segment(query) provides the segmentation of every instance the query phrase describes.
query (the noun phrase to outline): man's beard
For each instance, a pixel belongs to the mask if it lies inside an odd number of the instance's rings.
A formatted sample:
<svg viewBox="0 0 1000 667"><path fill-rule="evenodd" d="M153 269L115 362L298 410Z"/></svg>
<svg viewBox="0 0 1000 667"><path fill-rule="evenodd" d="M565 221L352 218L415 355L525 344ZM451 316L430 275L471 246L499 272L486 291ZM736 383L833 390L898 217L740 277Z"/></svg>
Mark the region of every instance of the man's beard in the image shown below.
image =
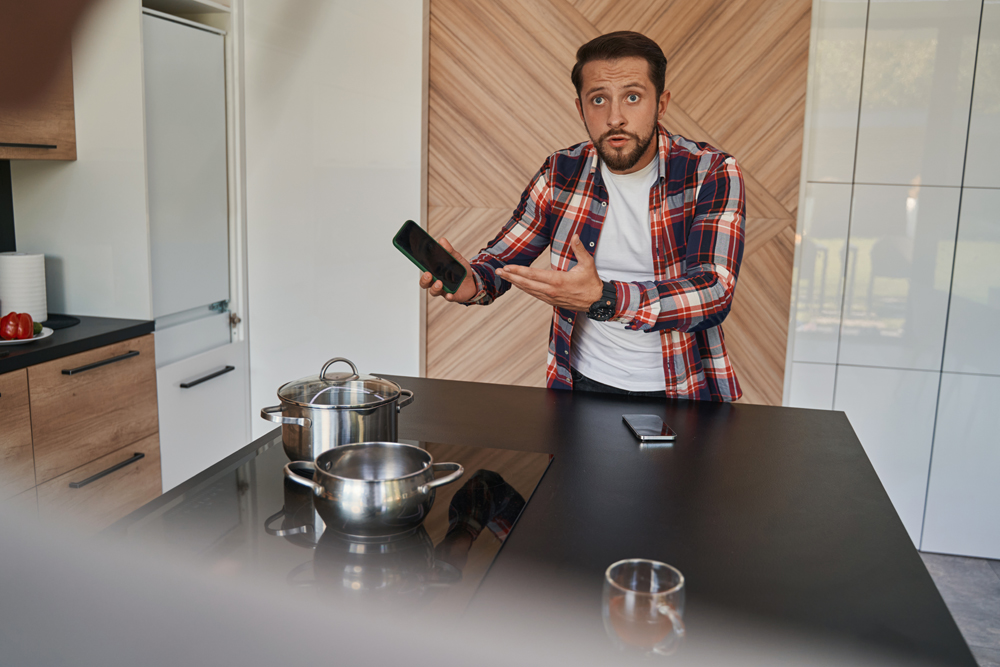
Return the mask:
<svg viewBox="0 0 1000 667"><path fill-rule="evenodd" d="M636 165L651 144L656 134L654 125L649 134L645 138L641 138L636 134L620 130L611 130L603 135L596 141L591 137L599 156L612 171L619 172L627 171ZM635 140L637 146L631 151L626 153L621 149L617 149L604 144L609 139L616 136L625 136Z"/></svg>

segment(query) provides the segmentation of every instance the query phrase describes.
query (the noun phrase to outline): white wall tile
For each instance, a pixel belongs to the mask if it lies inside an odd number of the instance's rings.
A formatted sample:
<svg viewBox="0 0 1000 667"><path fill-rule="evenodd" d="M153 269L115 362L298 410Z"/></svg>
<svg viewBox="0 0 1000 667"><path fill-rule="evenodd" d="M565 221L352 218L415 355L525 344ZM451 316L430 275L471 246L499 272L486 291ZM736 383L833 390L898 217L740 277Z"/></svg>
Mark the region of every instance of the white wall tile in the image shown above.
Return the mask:
<svg viewBox="0 0 1000 667"><path fill-rule="evenodd" d="M1000 187L1000 171L995 163L1000 152L1000 5L995 2L986 2L983 7L970 125L964 184L968 186L989 187Z"/></svg>
<svg viewBox="0 0 1000 667"><path fill-rule="evenodd" d="M1000 447L997 442L1000 431L1000 377L945 374L942 378L941 393L927 501L926 518L921 548L928 551L959 554L1000 560Z"/></svg>
<svg viewBox="0 0 1000 667"><path fill-rule="evenodd" d="M834 407L845 412L904 525L915 544L919 543L927 482L939 373L916 371L840 366L838 370Z"/></svg>
<svg viewBox="0 0 1000 667"><path fill-rule="evenodd" d="M811 181L851 182L853 176L854 156L859 106L867 8L868 0L813 0L814 21L813 46L809 72L807 126L809 130L805 138L806 178Z"/></svg>
<svg viewBox="0 0 1000 667"><path fill-rule="evenodd" d="M1000 375L1000 350L996 344L997 334L1000 329L1000 214L1000 189L965 189L963 193L949 315L944 365L946 371L981 373Z"/></svg>
<svg viewBox="0 0 1000 667"><path fill-rule="evenodd" d="M856 182L918 185L960 185L969 113L981 0L921 1L871 0L865 59L856 176Z"/></svg>
<svg viewBox="0 0 1000 667"><path fill-rule="evenodd" d="M795 272L795 303L796 311L793 356L794 361L835 363L837 354L837 342L843 291L844 259L850 214L851 186L831 183L807 183L801 215L798 265Z"/></svg>
<svg viewBox="0 0 1000 667"><path fill-rule="evenodd" d="M791 407L828 410L833 408L834 385L836 370L836 366L831 364L822 364L795 362L792 366L792 375L789 395L785 405Z"/></svg>
<svg viewBox="0 0 1000 667"><path fill-rule="evenodd" d="M840 342L840 363L938 371L941 366L955 230L957 225L960 189L955 188L855 185L845 303Z"/></svg>
<svg viewBox="0 0 1000 667"><path fill-rule="evenodd" d="M406 219L419 220L421 212L421 122L423 26L423 3L404 0L383 0L361 3L334 3L317 0L245 0L247 218L252 414L275 402L275 392L282 383L318 372L325 359L347 356L364 372L418 375L420 333L418 272L391 244L392 235ZM255 438L274 426L254 417Z"/></svg>

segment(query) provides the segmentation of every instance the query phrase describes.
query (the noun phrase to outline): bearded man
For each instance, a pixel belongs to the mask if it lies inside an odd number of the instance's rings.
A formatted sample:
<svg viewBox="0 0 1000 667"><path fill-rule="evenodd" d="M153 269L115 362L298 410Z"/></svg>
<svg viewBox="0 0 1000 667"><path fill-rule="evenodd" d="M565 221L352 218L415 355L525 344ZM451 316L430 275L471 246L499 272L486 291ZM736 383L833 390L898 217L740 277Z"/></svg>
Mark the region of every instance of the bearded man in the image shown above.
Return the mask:
<svg viewBox="0 0 1000 667"><path fill-rule="evenodd" d="M466 266L467 276L458 290L450 294L427 272L419 280L431 295L466 304L489 304L513 286L554 307L548 353L547 386L556 389L722 401L735 401L742 393L726 350L721 324L731 307L744 245L745 208L743 178L734 158L708 145L671 134L659 123L671 96L665 88L666 58L657 43L636 32L616 32L598 37L580 47L572 73L577 109L591 140L552 154L529 183L510 219L486 248L468 262L443 238L440 243ZM551 246L551 269L536 269L528 266L547 246Z"/></svg>

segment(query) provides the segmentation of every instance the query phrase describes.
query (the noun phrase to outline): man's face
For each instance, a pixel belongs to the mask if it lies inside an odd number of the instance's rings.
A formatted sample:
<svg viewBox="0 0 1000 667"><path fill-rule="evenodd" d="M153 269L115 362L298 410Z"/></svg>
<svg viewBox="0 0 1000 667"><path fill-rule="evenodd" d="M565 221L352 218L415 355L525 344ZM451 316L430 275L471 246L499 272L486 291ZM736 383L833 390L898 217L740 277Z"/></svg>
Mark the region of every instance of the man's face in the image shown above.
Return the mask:
<svg viewBox="0 0 1000 667"><path fill-rule="evenodd" d="M631 173L648 165L656 152L655 132L657 119L665 112L671 94L667 90L657 99L655 86L649 78L649 66L645 59L638 57L627 57L615 60L592 61L584 65L581 72L582 86L576 104L589 135L603 161L614 173Z"/></svg>

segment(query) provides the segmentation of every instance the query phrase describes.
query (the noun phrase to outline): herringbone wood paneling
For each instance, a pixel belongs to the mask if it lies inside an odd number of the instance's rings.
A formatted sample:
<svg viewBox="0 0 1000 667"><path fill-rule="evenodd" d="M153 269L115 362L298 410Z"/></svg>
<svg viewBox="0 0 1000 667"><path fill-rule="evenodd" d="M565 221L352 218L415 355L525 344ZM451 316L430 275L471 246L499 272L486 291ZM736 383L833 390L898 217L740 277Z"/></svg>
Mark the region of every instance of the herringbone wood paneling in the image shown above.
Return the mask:
<svg viewBox="0 0 1000 667"><path fill-rule="evenodd" d="M746 246L733 308L724 325L726 340L747 401L778 405L781 400L803 128L811 0L672 0L666 1L598 0L431 0L428 138L428 228L434 237L446 237L467 257L487 243L508 218L528 180L550 153L588 138L574 106L575 94L569 76L579 45L600 34L623 29L639 31L659 42L668 58L667 85L673 96L662 123L672 132L709 143L736 156L743 170L747 191ZM427 322L427 374L432 377L543 386L551 308L514 289L489 308L467 307L429 298ZM547 266L546 254L535 265Z"/></svg>

